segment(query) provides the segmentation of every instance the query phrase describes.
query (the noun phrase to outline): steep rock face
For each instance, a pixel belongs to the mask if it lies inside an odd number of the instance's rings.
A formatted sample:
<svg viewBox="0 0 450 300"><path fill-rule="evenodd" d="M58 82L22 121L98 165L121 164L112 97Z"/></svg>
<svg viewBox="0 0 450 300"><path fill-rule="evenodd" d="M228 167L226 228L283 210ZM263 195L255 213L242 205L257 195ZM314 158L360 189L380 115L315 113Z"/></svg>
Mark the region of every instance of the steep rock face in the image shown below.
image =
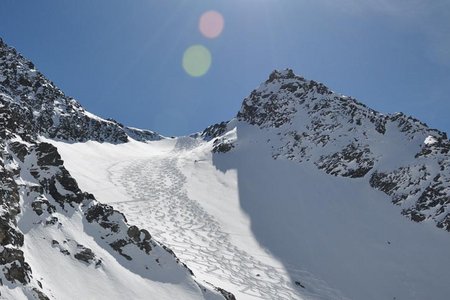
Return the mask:
<svg viewBox="0 0 450 300"><path fill-rule="evenodd" d="M8 46L0 39L0 95L2 102L8 101L20 107L23 114L27 116L28 123L34 134L42 135L50 138L73 142L82 142L90 140L114 143L123 143L128 141L128 136L140 141L160 139L160 135L150 131L144 131L126 127L115 121L102 119L86 111L75 99L68 97L36 69L33 63L21 56L15 49Z"/></svg>
<svg viewBox="0 0 450 300"><path fill-rule="evenodd" d="M21 249L24 243L24 236L18 227L17 222L17 216L22 212L20 204L20 197L19 190L20 188L15 179L20 174L20 170L14 160L13 156L8 152L5 140L5 131L0 137L0 203L1 207L0 220L0 281L1 285L8 285L12 284L23 285L28 292L31 292L38 287L38 282L32 279L31 270L30 266L25 260L24 253ZM46 299L46 295L42 295L42 299Z"/></svg>
<svg viewBox="0 0 450 300"><path fill-rule="evenodd" d="M330 175L354 178L361 178L373 187L384 192L392 197L392 202L402 207L402 213L415 221L433 220L440 227L450 231L450 182L449 171L450 157L449 153L450 143L445 133L432 129L418 120L400 113L389 115L384 115L367 107L353 98L341 95L332 91L323 84L296 76L292 70L273 71L268 80L246 98L237 116L237 121L244 122L258 127L270 137L267 141L272 147L272 156L276 159L284 158L303 163L312 163ZM224 138L227 125L222 124L210 127L203 132L203 136L214 138L216 152L226 152L232 150L234 144Z"/></svg>

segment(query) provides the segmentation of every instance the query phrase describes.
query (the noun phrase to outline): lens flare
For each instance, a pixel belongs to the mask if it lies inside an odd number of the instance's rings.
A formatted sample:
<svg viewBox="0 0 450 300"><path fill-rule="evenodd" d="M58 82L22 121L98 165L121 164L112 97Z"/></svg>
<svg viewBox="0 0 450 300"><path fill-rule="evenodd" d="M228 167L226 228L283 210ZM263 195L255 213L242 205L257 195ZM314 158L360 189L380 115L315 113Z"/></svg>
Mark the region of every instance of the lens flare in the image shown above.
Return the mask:
<svg viewBox="0 0 450 300"><path fill-rule="evenodd" d="M212 57L210 51L205 47L201 45L193 45L187 49L184 53L182 63L184 69L190 76L197 77L201 77L207 73L211 65L212 61Z"/></svg>
<svg viewBox="0 0 450 300"><path fill-rule="evenodd" d="M216 11L208 11L203 14L200 18L199 25L199 29L200 31L205 37L210 38L215 38L219 36L222 32L224 27L224 19L222 15L218 12Z"/></svg>

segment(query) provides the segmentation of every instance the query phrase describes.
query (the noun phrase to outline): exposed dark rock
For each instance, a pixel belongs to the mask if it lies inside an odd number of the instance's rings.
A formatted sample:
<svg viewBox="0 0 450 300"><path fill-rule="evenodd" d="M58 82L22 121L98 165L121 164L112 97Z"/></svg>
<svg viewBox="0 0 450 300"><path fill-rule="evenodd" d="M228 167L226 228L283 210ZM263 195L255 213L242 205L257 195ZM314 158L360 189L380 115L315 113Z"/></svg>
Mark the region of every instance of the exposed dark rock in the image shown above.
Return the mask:
<svg viewBox="0 0 450 300"><path fill-rule="evenodd" d="M37 160L38 165L42 167L53 166L61 166L63 163L59 154L56 148L52 145L48 143L39 143L36 149L36 150L38 157L38 162Z"/></svg>
<svg viewBox="0 0 450 300"><path fill-rule="evenodd" d="M36 299L41 300L50 300L44 293L36 288L33 288L33 292ZM43 287L41 286L40 286L41 288Z"/></svg>
<svg viewBox="0 0 450 300"><path fill-rule="evenodd" d="M9 245L18 246L22 246L23 244L23 234L18 231L15 227L11 226L11 223L6 220L5 219L5 215L4 215L0 217L0 245L4 246Z"/></svg>
<svg viewBox="0 0 450 300"><path fill-rule="evenodd" d="M131 261L133 259L128 255L123 253L123 252L122 248L130 243L128 242L130 241L123 240L125 239L121 239L109 244L111 245L110 246L121 255L127 259L127 260Z"/></svg>
<svg viewBox="0 0 450 300"><path fill-rule="evenodd" d="M136 226L130 226L128 229L127 233L128 235L133 241L138 242L140 241L140 231L138 227Z"/></svg>
<svg viewBox="0 0 450 300"><path fill-rule="evenodd" d="M223 297L227 300L236 300L236 297L231 293L219 287L214 288L219 292L220 292Z"/></svg>
<svg viewBox="0 0 450 300"><path fill-rule="evenodd" d="M66 249L62 249L59 251L65 255L69 256L70 254L70 252Z"/></svg>
<svg viewBox="0 0 450 300"><path fill-rule="evenodd" d="M437 226L440 228L442 228L450 232L450 214L447 214L442 220L437 223Z"/></svg>
<svg viewBox="0 0 450 300"><path fill-rule="evenodd" d="M145 251L145 253L149 254L152 249L151 245L150 244L151 237L150 233L146 230L141 230L137 227L136 226L132 226L128 229L127 234L131 239L141 250Z"/></svg>
<svg viewBox="0 0 450 300"><path fill-rule="evenodd" d="M109 229L113 232L118 232L119 225L116 221L112 221L111 218L114 214L120 214L122 218L126 221L125 216L108 205L97 203L88 209L85 215L88 222L92 223L94 221L104 228Z"/></svg>
<svg viewBox="0 0 450 300"><path fill-rule="evenodd" d="M222 122L210 126L208 127L201 133L201 137L208 141L220 136L224 134L226 131L227 126L228 122Z"/></svg>
<svg viewBox="0 0 450 300"><path fill-rule="evenodd" d="M57 224L59 220L58 219L58 218L53 216L51 217L47 220L46 220L45 224L48 225L53 225Z"/></svg>
<svg viewBox="0 0 450 300"><path fill-rule="evenodd" d="M0 246L14 246L18 247L22 246L24 241L23 235L17 228L16 216L21 212L20 206L20 202L18 187L14 179L16 171L5 169L5 163L13 159L9 154L1 151L3 145L0 140L0 204L1 209L0 216ZM6 248L0 255L5 257L0 257L0 264L4 265L7 262L12 262L8 260L11 256L20 254ZM13 270L12 279L16 271Z"/></svg>
<svg viewBox="0 0 450 300"><path fill-rule="evenodd" d="M429 218L436 220L437 226L444 229L449 230L448 223L448 212L446 209L450 204L450 193L447 187L448 183L447 175L445 166L443 172L433 176L432 175L433 170L429 170L426 165L415 165L417 166L404 167L388 173L382 173L374 172L370 180L370 185L375 188L380 190L391 196L394 203L400 204L407 200L411 203L410 207L403 210L402 214L408 216L412 221L420 222ZM446 165L442 162L442 166Z"/></svg>
<svg viewBox="0 0 450 300"><path fill-rule="evenodd" d="M90 207L85 213L87 221L91 223L95 222L105 229L109 230L114 233L119 233L120 222L126 222L124 215L115 210L110 206L98 203L96 204ZM151 242L151 236L149 232L145 230L142 230L135 226L131 226L127 228L127 233L126 237L121 238L109 243L112 248L128 260L132 260L130 256L123 253L122 248L130 244L134 244L148 255L152 249Z"/></svg>
<svg viewBox="0 0 450 300"><path fill-rule="evenodd" d="M60 156L57 150L53 145L46 143L39 143L35 146L30 148L30 152L34 152L37 158L38 166L32 167L30 174L40 182L43 192L48 193L62 208L66 204L72 205L76 203L80 203L85 199L92 199L92 195L82 192L75 181L64 167ZM48 208L52 209L55 207L48 204ZM54 171L50 173L48 171L54 167ZM37 203L35 208L39 209L39 204Z"/></svg>
<svg viewBox="0 0 450 300"><path fill-rule="evenodd" d="M389 195L392 195L394 191L398 188L397 183L393 181L388 178L387 174L382 173L374 172L371 177L370 181L370 185L380 190Z"/></svg>
<svg viewBox="0 0 450 300"><path fill-rule="evenodd" d="M234 148L234 144L229 141L224 139L216 139L213 144L213 150L211 150L215 153L224 153L228 152Z"/></svg>
<svg viewBox="0 0 450 300"><path fill-rule="evenodd" d="M55 206L50 204L48 200L44 199L36 198L36 200L32 202L32 208L36 213L39 217L41 215L46 211L49 213L47 214L51 214L56 211L56 207Z"/></svg>
<svg viewBox="0 0 450 300"><path fill-rule="evenodd" d="M410 217L410 219L416 222L420 222L426 219L426 216L416 211L409 209L407 210L402 211L402 215L403 214Z"/></svg>
<svg viewBox="0 0 450 300"><path fill-rule="evenodd" d="M175 253L171 249L164 245L162 245L162 248L167 251L167 252L175 257L176 257Z"/></svg>
<svg viewBox="0 0 450 300"><path fill-rule="evenodd" d="M16 154L19 159L23 162L25 157L28 153L28 149L26 145L22 143L18 142L14 142L9 145L12 151Z"/></svg>
<svg viewBox="0 0 450 300"><path fill-rule="evenodd" d="M75 258L88 264L89 264L95 259L95 255L92 251L92 250L83 246L80 246L81 251L75 254L74 256Z"/></svg>
<svg viewBox="0 0 450 300"><path fill-rule="evenodd" d="M30 280L29 275L31 272L29 265L25 262L22 250L4 247L2 252L0 252L0 264L3 265L3 271L6 279L12 283L19 282L23 284L27 284Z"/></svg>
<svg viewBox="0 0 450 300"><path fill-rule="evenodd" d="M373 167L375 162L375 159L368 146L363 146L352 144L350 144L341 151L328 156L322 156L319 161L315 162L319 169L323 169L329 174L337 176L337 175L354 178L364 177Z"/></svg>

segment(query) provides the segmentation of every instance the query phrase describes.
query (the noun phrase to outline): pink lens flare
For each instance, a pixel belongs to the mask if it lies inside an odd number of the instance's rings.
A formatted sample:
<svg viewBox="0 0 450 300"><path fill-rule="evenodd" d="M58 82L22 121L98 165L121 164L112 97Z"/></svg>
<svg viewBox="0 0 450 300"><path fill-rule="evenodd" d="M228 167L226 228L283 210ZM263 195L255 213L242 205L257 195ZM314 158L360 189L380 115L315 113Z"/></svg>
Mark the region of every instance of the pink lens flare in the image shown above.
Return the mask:
<svg viewBox="0 0 450 300"><path fill-rule="evenodd" d="M224 27L224 19L222 15L218 12L216 11L206 11L200 18L199 25L199 29L200 31L205 37L210 38L215 38L219 36L222 32Z"/></svg>

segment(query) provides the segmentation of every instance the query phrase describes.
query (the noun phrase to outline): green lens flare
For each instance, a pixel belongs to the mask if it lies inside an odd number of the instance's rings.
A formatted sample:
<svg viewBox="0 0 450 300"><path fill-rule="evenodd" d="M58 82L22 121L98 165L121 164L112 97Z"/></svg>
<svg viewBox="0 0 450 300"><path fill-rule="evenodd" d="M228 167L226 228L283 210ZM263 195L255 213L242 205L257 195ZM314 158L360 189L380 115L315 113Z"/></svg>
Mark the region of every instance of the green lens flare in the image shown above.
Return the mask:
<svg viewBox="0 0 450 300"><path fill-rule="evenodd" d="M201 77L207 73L211 65L212 61L212 57L210 51L205 47L201 45L193 45L184 52L182 64L184 69L190 76L197 77Z"/></svg>

